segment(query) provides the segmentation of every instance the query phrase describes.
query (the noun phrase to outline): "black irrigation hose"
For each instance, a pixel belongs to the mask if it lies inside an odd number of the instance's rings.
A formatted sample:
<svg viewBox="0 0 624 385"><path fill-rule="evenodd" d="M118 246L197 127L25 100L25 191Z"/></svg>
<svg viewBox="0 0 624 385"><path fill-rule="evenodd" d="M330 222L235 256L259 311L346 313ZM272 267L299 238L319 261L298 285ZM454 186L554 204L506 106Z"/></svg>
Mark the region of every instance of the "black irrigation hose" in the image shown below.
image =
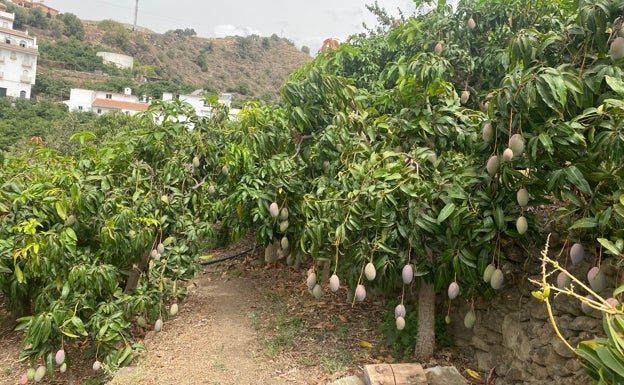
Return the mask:
<svg viewBox="0 0 624 385"><path fill-rule="evenodd" d="M250 247L252 248L249 248L232 255L230 255L216 259L212 259L204 261L200 261L200 265L204 266L214 264L221 262L239 257L244 255L254 250L254 247Z"/></svg>

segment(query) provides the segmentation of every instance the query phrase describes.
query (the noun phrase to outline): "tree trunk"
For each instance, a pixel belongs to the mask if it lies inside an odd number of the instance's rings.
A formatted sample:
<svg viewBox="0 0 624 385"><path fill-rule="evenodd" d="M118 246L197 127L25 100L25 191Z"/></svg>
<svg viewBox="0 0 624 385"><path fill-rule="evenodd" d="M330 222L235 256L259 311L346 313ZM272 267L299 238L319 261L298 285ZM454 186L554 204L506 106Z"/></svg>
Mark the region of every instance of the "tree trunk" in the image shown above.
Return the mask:
<svg viewBox="0 0 624 385"><path fill-rule="evenodd" d="M415 349L415 353L416 359L422 362L429 360L433 355L435 348L435 297L434 284L423 282L418 293L418 324L417 337Z"/></svg>
<svg viewBox="0 0 624 385"><path fill-rule="evenodd" d="M138 266L137 263L133 265L129 273L129 275L124 292L129 294L137 288L140 276L147 267L150 259L151 250L149 250L141 256Z"/></svg>

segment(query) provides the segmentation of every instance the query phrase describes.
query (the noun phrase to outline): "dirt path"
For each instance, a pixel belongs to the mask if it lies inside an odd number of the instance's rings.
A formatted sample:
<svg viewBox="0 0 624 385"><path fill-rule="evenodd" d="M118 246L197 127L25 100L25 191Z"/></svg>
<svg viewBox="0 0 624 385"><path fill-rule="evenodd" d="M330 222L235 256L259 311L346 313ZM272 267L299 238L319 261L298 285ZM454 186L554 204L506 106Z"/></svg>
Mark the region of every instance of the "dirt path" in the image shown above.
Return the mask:
<svg viewBox="0 0 624 385"><path fill-rule="evenodd" d="M251 322L250 315L261 305L257 301L262 298L260 293L252 288L244 278L214 279L207 275L195 282L197 286L190 293L188 300L182 304L180 314L166 324L161 333L148 333L145 340L147 354L139 361L138 365L122 371L112 384L142 384L146 385L167 384L227 384L236 385L259 384L277 384L286 383L273 368L269 367L263 358L262 346L258 343L256 333Z"/></svg>
<svg viewBox="0 0 624 385"><path fill-rule="evenodd" d="M311 300L307 293L301 293L301 288L305 288L304 273L284 268L257 267L252 257L244 261L229 261L209 266L189 285L189 295L180 305L180 314L166 322L161 333L148 332L144 340L145 350L135 364L119 372L108 385L143 385L198 384L220 385L283 384L324 384L343 375L359 372L357 362L344 346L333 346L336 329L329 321L329 314L315 311L322 308L348 310L346 302L339 306ZM367 355L371 352L358 347L361 329L353 334L354 339L349 343ZM342 333L347 337L349 327L345 323ZM274 277L280 284L270 284ZM322 330L328 325L331 330Z"/></svg>

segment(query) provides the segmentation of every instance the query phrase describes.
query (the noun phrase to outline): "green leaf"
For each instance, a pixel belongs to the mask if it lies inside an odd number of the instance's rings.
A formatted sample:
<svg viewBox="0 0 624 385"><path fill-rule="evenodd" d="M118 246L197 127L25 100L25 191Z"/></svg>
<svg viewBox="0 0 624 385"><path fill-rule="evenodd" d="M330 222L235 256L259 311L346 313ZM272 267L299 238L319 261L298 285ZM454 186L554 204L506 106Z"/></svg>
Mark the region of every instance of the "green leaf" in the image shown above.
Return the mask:
<svg viewBox="0 0 624 385"><path fill-rule="evenodd" d="M591 341L583 341L579 343L578 347L575 352L578 356L587 361L588 364L592 367L596 369L602 367L601 362L596 353L595 349L597 346L595 342Z"/></svg>
<svg viewBox="0 0 624 385"><path fill-rule="evenodd" d="M57 213L62 220L66 220L67 219L67 215L66 206L63 201L56 201L55 204L55 206Z"/></svg>
<svg viewBox="0 0 624 385"><path fill-rule="evenodd" d="M624 362L621 357L617 357L613 350L605 346L599 346L595 349L598 356L604 365L611 370L624 379Z"/></svg>
<svg viewBox="0 0 624 385"><path fill-rule="evenodd" d="M548 134L544 133L540 133L538 136L539 141L547 152L552 155L554 152L554 148L552 140Z"/></svg>
<svg viewBox="0 0 624 385"><path fill-rule="evenodd" d="M624 82L620 79L610 76L606 75L605 80L607 84L612 90L616 92L619 96L624 97Z"/></svg>
<svg viewBox="0 0 624 385"><path fill-rule="evenodd" d="M500 207L497 206L494 211L494 221L498 230L503 230L505 226L505 215L504 210Z"/></svg>
<svg viewBox="0 0 624 385"><path fill-rule="evenodd" d="M568 229L585 228L592 228L597 226L597 222L596 222L595 218L581 218L573 223L571 227Z"/></svg>
<svg viewBox="0 0 624 385"><path fill-rule="evenodd" d="M565 169L565 173L567 177L569 182L573 184L583 193L587 195L591 195L591 189L588 182L580 171L576 166L571 166Z"/></svg>
<svg viewBox="0 0 624 385"><path fill-rule="evenodd" d="M620 255L622 251L618 249L615 244L614 244L609 240L605 238L597 238L598 241L602 246L606 248L608 253L611 254L616 255Z"/></svg>
<svg viewBox="0 0 624 385"><path fill-rule="evenodd" d="M446 205L440 212L437 218L437 221L439 225L441 223L450 216L454 211L456 207L456 205L455 204L451 202Z"/></svg>
<svg viewBox="0 0 624 385"><path fill-rule="evenodd" d="M18 282L19 283L23 283L25 282L24 275L19 265L15 264L14 267L14 273Z"/></svg>
<svg viewBox="0 0 624 385"><path fill-rule="evenodd" d="M541 98L545 103L549 107L559 115L563 115L563 111L561 107L565 105L565 97L562 97L561 87L563 87L563 91L565 96L565 85L562 79L548 74L542 74L537 78L536 87Z"/></svg>
<svg viewBox="0 0 624 385"><path fill-rule="evenodd" d="M117 361L118 366L124 366L128 364L129 364L132 359L132 349L130 346L126 346L126 347L121 354Z"/></svg>
<svg viewBox="0 0 624 385"><path fill-rule="evenodd" d="M83 146L86 140L92 140L97 138L97 137L93 132L87 131L82 131L74 134L70 137L70 141L77 140L82 144Z"/></svg>
<svg viewBox="0 0 624 385"><path fill-rule="evenodd" d="M1 263L0 266L0 274L11 274L12 272L12 270L11 270L5 266L4 267Z"/></svg>
<svg viewBox="0 0 624 385"><path fill-rule="evenodd" d="M85 329L85 326L83 322L79 317L75 316L71 318L71 323L72 323L74 327L76 332L84 336L87 336L88 334Z"/></svg>

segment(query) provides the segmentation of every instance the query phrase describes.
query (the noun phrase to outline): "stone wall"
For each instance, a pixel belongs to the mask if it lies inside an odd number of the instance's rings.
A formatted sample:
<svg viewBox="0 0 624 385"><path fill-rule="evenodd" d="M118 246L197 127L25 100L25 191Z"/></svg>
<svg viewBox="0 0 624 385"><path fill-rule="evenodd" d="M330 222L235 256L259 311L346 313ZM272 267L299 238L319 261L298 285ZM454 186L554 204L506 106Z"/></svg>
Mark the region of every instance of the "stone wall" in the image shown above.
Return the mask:
<svg viewBox="0 0 624 385"><path fill-rule="evenodd" d="M488 374L494 368L495 384L554 384L569 385L588 384L592 382L575 356L556 335L550 322L545 304L533 297L531 293L536 287L529 282L529 278L541 280L541 266L536 256L528 260L511 262L502 267L505 274L505 285L492 302L476 301L474 305L477 317L477 321L473 329L466 329L463 324L463 317L469 309L469 304L455 300L452 306L450 331L456 345L472 363L474 369ZM599 312L588 314L583 313L579 302L565 295L560 295L552 300L555 319L563 335L574 348L579 341L591 339L596 336L604 336ZM583 262L576 266L568 266L572 273L586 282L587 271L594 265L595 257L587 256ZM616 269L606 261L601 265L611 283L602 295L608 298L613 291L613 285ZM556 273L550 279L554 283Z"/></svg>

